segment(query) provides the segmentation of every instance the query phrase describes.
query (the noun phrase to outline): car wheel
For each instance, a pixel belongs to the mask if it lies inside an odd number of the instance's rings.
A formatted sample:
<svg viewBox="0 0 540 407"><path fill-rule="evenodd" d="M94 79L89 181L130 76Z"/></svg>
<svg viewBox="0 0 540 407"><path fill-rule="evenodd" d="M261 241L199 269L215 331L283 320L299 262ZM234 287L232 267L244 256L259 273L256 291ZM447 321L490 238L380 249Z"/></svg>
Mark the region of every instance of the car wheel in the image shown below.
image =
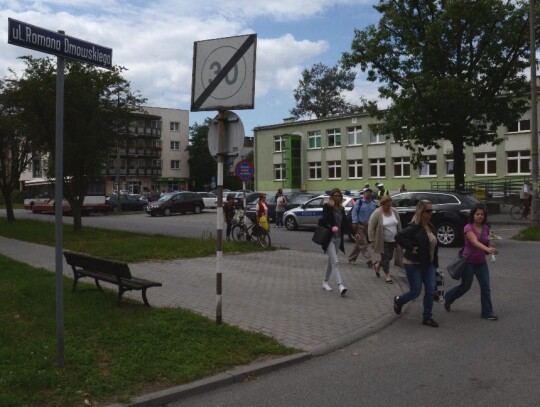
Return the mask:
<svg viewBox="0 0 540 407"><path fill-rule="evenodd" d="M457 244L459 240L458 235L458 227L451 223L445 222L438 225L436 231L436 235L440 246L444 247L448 247Z"/></svg>
<svg viewBox="0 0 540 407"><path fill-rule="evenodd" d="M201 212L201 208L199 206L195 206L194 211L195 214L199 214Z"/></svg>
<svg viewBox="0 0 540 407"><path fill-rule="evenodd" d="M163 212L163 213L165 216L169 216L171 215L171 211L170 208L165 208Z"/></svg>
<svg viewBox="0 0 540 407"><path fill-rule="evenodd" d="M287 230L296 230L298 229L298 225L296 221L293 216L289 216L285 219L284 223Z"/></svg>

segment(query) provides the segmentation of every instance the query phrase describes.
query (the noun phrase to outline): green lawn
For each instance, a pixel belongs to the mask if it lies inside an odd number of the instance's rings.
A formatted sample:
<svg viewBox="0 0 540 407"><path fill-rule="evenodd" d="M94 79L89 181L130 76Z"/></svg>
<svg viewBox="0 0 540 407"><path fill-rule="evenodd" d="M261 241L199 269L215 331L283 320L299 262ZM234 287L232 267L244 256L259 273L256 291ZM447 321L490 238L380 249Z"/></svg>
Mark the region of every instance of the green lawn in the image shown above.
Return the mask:
<svg viewBox="0 0 540 407"><path fill-rule="evenodd" d="M529 241L540 241L540 228L529 227L525 229L524 229L512 238L516 240Z"/></svg>
<svg viewBox="0 0 540 407"><path fill-rule="evenodd" d="M164 388L197 380L270 355L287 355L298 351L283 346L271 338L224 324L218 326L212 320L181 309L153 309L127 299L118 302L116 291L109 290L96 294L95 286L82 283L76 292L71 292L71 281L66 278L64 282L64 307L65 367L56 367L55 299L55 273L31 267L0 255L0 361L0 406L83 406L85 401L103 404L116 401L125 402L131 397ZM215 254L215 243L210 239L187 239L162 236L149 236L84 227L83 234L74 235L70 224L64 228L65 248L129 262L156 259L206 256ZM45 244L54 243L54 223L20 220L10 224L0 218L0 235ZM225 242L225 251L263 250L255 245Z"/></svg>

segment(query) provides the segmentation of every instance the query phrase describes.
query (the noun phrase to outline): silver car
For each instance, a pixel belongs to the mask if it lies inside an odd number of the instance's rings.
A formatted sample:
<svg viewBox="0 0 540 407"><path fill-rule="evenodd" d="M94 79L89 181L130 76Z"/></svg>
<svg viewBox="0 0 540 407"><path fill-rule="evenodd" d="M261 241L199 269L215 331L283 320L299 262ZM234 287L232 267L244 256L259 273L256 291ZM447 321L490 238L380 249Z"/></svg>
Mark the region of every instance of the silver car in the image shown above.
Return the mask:
<svg viewBox="0 0 540 407"><path fill-rule="evenodd" d="M292 209L285 212L283 218L285 227L289 230L295 230L301 227L308 227L313 228L317 226L319 220L322 216L323 205L329 201L329 195L319 195L300 206ZM354 205L354 199L349 196L343 196L343 205L347 214L348 214Z"/></svg>

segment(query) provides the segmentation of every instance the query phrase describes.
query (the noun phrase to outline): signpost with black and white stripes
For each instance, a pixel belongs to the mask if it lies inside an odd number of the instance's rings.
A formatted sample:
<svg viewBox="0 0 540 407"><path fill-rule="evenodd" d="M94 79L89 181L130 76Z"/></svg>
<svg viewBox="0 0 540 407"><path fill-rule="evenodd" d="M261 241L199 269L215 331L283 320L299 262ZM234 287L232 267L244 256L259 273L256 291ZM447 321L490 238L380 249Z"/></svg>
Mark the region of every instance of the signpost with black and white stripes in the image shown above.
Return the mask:
<svg viewBox="0 0 540 407"><path fill-rule="evenodd" d="M112 69L112 49L68 36L62 31L55 32L13 19L8 18L8 43L57 56L56 96L55 173L55 262L56 292L56 328L57 350L57 365L62 368L64 364L64 341L63 276L63 218L63 123L64 101L64 57L96 65L108 69Z"/></svg>
<svg viewBox="0 0 540 407"><path fill-rule="evenodd" d="M233 143L225 143L226 131L226 126L244 129L240 120L234 113L226 111L232 109L254 109L256 44L257 34L239 36L194 42L191 111L197 111L218 110L218 115L215 120L217 124L216 138L215 143L209 143L217 146L215 154L217 158L217 188L218 192L217 215L216 248L216 293L217 297L216 310L216 324L222 324L222 281L221 264L223 241L223 167L224 157L235 153L227 150L226 146L238 149L242 146L232 146ZM243 146L243 133L241 140Z"/></svg>

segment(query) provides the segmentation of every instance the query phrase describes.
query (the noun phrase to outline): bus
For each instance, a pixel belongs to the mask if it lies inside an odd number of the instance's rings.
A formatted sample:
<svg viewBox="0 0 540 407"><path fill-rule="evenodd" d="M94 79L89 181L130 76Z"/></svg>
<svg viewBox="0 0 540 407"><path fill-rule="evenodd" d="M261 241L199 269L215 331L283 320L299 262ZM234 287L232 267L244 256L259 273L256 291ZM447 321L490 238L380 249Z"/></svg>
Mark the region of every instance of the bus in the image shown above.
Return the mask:
<svg viewBox="0 0 540 407"><path fill-rule="evenodd" d="M24 208L30 210L34 213L54 213L55 191L55 179L35 178L30 180L25 181L23 189L24 193ZM103 178L99 177L89 177L87 192L80 212L84 215L92 213L103 213L108 211L108 206L106 202L105 187L105 182ZM71 206L65 198L62 205L64 214L71 213Z"/></svg>

